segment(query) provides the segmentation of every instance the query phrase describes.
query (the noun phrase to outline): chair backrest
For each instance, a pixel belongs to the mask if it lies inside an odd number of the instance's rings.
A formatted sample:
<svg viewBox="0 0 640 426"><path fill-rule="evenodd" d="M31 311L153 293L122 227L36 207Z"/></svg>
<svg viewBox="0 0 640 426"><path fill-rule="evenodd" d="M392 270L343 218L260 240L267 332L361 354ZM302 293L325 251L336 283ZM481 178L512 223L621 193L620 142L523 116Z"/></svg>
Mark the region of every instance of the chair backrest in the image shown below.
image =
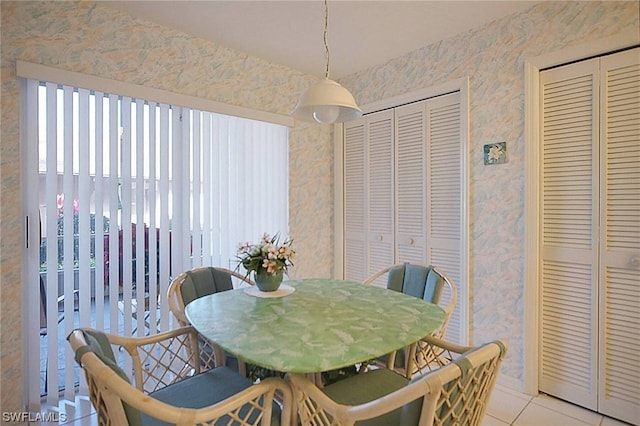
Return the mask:
<svg viewBox="0 0 640 426"><path fill-rule="evenodd" d="M253 286L254 282L239 273L227 269L216 267L200 267L189 271L184 272L171 282L167 293L169 308L181 326L190 325L185 313L185 306L190 302L203 296L234 288L232 279L237 279Z"/></svg>
<svg viewBox="0 0 640 426"><path fill-rule="evenodd" d="M291 384L302 424L335 426L366 425L400 424L408 426L415 425L458 425L473 426L481 423L503 359L506 352L506 344L498 340L476 348L470 348L450 363L419 377L409 380L389 370L383 369L362 373L320 389L303 375L289 374L287 378ZM448 350L460 348L434 338L427 338L442 350ZM372 390L379 395L371 400ZM370 379L365 376L373 374Z"/></svg>
<svg viewBox="0 0 640 426"><path fill-rule="evenodd" d="M99 425L139 425L151 420L181 425L228 423L233 418L235 423L242 426L258 424L270 425L273 418L283 426L290 424L292 400L289 386L280 379L271 378L255 385L243 377L225 368L214 368L210 365L203 366L201 350L197 346L197 342L202 340L193 327L185 327L154 335L136 338L123 337L86 329L76 329L69 335L68 340L76 355L76 359L85 372L91 401L97 413ZM135 387L117 364L111 345L123 347L131 357ZM274 397L277 392L289 407L275 408Z"/></svg>
<svg viewBox="0 0 640 426"><path fill-rule="evenodd" d="M118 365L112 349L111 344L106 334L92 330L82 330L75 337L79 343L84 340L85 346L80 346L75 348L75 354L76 362L81 365L82 356L87 352L93 353L102 364L100 368L104 371L108 371L109 375L116 374L127 383L131 384L129 378L126 374ZM115 398L111 398L107 389L95 381L91 380L95 377L87 373L87 381L90 385L91 399L95 407L104 404L106 412L115 419L121 420L124 415L129 425L141 425L142 421L139 411L124 401L121 400L116 402ZM104 366L108 367L111 370L106 370ZM99 400L103 404L98 404Z"/></svg>
<svg viewBox="0 0 640 426"><path fill-rule="evenodd" d="M392 265L379 271L364 281L364 284L369 285L385 274L387 274L387 288L416 297L421 298L432 303L438 304L446 312L446 317L442 325L432 334L441 339L444 339L449 320L457 302L457 289L452 280L443 272L433 266L427 266L412 264L404 262Z"/></svg>

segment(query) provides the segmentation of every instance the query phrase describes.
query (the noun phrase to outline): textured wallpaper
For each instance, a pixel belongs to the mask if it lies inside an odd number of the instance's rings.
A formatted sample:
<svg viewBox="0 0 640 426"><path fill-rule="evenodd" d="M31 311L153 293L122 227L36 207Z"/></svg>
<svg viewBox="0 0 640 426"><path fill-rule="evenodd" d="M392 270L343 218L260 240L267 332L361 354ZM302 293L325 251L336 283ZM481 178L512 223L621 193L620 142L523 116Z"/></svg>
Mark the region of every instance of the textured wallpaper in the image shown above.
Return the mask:
<svg viewBox="0 0 640 426"><path fill-rule="evenodd" d="M300 72L275 64L123 14L107 6L84 2L21 2L1 1L1 32L2 122L0 152L1 197L0 214L2 284L0 288L1 390L1 405L3 411L18 410L22 403L22 355L23 351L21 314L22 286L21 278L22 222L19 206L21 191L20 183L19 82L15 75L15 63L17 59L151 87L275 113L289 114L302 91L316 79ZM291 233L298 255L292 273L293 277L328 277L333 272L333 181L333 144L329 126L302 124L290 130L290 203Z"/></svg>
<svg viewBox="0 0 640 426"><path fill-rule="evenodd" d="M624 2L544 2L528 12L497 21L482 28L421 49L342 80L362 105L466 76L470 76L471 300L473 339L479 342L498 336L508 339L511 348L503 374L519 382L523 376L524 160L523 133L524 59L611 35L638 25L638 7L636 1ZM1 410L19 410L22 403L21 270L22 220L18 206L20 198L19 82L15 75L15 60L18 59L281 114L289 114L300 92L315 79L307 75L118 12L106 6L85 2L1 2L1 48L2 118L0 150L0 278ZM291 130L290 230L299 254L293 277L331 276L333 264L333 144L329 127L300 124ZM507 164L485 168L482 163L482 144L506 140L510 158Z"/></svg>
<svg viewBox="0 0 640 426"><path fill-rule="evenodd" d="M472 341L478 343L500 337L509 341L510 349L502 373L522 384L524 372L524 188L525 175L524 140L524 60L572 46L615 35L621 31L633 29L639 33L639 7L637 2L559 2L544 2L523 13L496 21L476 30L420 49L340 81L352 89L354 96L363 104L437 85L466 76L470 78L470 225L470 297ZM483 145L502 141L507 142L508 162L499 166L483 166Z"/></svg>

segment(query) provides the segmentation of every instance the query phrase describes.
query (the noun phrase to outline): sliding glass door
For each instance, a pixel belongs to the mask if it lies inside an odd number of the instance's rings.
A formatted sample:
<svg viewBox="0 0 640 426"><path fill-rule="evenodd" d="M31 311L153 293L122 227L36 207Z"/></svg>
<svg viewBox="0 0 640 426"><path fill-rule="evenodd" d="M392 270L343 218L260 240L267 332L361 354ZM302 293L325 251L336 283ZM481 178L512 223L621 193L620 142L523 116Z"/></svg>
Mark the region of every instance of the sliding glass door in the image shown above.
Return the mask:
<svg viewBox="0 0 640 426"><path fill-rule="evenodd" d="M126 335L142 335L168 329L172 322L164 297L172 278L185 270L205 265L234 269L237 243L259 239L264 232L288 234L288 127L172 105L47 82L24 80L23 134L24 140L25 215L29 233L37 233L39 246L29 248L27 258L27 302L25 319L30 371L41 373L29 381L30 402L45 394L47 404L56 405L60 399L71 401L84 385L64 337L76 327L90 327Z"/></svg>

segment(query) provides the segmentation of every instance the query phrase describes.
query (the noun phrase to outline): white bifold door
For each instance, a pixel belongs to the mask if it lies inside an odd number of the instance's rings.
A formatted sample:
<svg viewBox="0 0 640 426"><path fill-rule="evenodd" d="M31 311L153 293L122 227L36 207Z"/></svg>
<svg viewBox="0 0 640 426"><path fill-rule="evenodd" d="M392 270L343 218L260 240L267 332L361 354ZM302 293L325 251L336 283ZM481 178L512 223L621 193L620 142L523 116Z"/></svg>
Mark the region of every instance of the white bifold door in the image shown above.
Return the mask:
<svg viewBox="0 0 640 426"><path fill-rule="evenodd" d="M344 124L344 274L346 279L361 281L382 269L399 261L436 266L448 274L458 288L458 304L450 321L447 333L448 340L466 343L467 329L466 240L465 181L466 147L461 110L460 93L457 92L365 115L359 119ZM384 276L373 285L385 286Z"/></svg>
<svg viewBox="0 0 640 426"><path fill-rule="evenodd" d="M540 220L542 224L540 342L539 386L542 391L615 418L636 424L640 421L640 48L629 50L548 70L541 72L541 168L542 184Z"/></svg>

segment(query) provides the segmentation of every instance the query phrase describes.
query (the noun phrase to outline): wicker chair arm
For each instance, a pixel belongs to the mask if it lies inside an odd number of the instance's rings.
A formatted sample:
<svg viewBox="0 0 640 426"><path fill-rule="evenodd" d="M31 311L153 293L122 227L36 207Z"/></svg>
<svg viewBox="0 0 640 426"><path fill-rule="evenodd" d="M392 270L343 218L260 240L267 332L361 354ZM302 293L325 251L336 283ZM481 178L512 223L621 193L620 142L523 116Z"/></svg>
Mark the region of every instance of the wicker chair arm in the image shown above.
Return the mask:
<svg viewBox="0 0 640 426"><path fill-rule="evenodd" d="M282 425L289 426L292 419L293 398L289 385L281 378L268 378L243 390L224 400L204 408L195 409L176 407L154 398L139 388L133 386L107 365L93 351L82 352L79 362L86 371L90 371L94 378L90 387L92 391L99 393L111 416L121 416L117 418L110 417L111 424L128 424L121 409L123 400L130 406L151 417L177 425L212 424L219 418L239 411L246 403L252 403L257 406L262 401L272 401L276 394L282 405ZM190 326L157 335L141 338L125 338L109 335L111 344L124 344L134 349L141 345L161 342L182 335L196 333ZM74 351L87 344L82 330L74 330L68 339ZM270 419L272 412L272 403L264 404L263 416ZM234 424L249 425L238 418Z"/></svg>
<svg viewBox="0 0 640 426"><path fill-rule="evenodd" d="M448 351L459 355L464 353L474 348L471 346L464 346L445 341L431 335L428 335L421 339L421 341L438 348L442 350Z"/></svg>
<svg viewBox="0 0 640 426"><path fill-rule="evenodd" d="M185 425L214 423L217 419L237 410L248 402L263 397L267 400L271 400L276 390L280 395L285 406L291 406L292 398L290 389L282 379L271 378L250 387L221 402L204 408L194 409L176 407L153 398L138 389L134 388L103 363L92 353L88 353L82 356L82 364L93 370L97 371L97 375L107 388L130 406L151 417L180 426ZM271 404L266 404L266 409L263 415L267 417L271 417ZM289 424L291 415L286 411L286 416L282 424Z"/></svg>
<svg viewBox="0 0 640 426"><path fill-rule="evenodd" d="M434 424L462 424L479 425L486 409L486 405L497 376L501 363L506 351L506 344L501 341L495 341L476 348L472 348L446 343L434 338L430 337L426 339L435 348L457 354L464 353L464 357L438 368L410 381L400 388L390 385L388 394L365 403L350 406L341 404L335 401L304 376L297 374L289 374L285 377L291 385L302 423L312 421L314 425L331 426L352 426L355 422L379 417L422 398L418 425L423 426ZM355 378L348 378L353 386L364 383ZM382 380L373 386L386 386ZM349 388L342 387L342 392Z"/></svg>
<svg viewBox="0 0 640 426"><path fill-rule="evenodd" d="M134 348L140 346L157 343L168 340L175 337L187 334L192 334L194 337L197 336L197 332L192 326L185 326L160 333L143 336L129 337L113 334L109 334L109 339L112 344L117 346L121 346L124 348Z"/></svg>
<svg viewBox="0 0 640 426"><path fill-rule="evenodd" d="M183 272L171 282L167 291L167 299L170 310L178 322L179 326L186 326L190 324L185 314L185 306L180 292L180 288L187 275L186 272Z"/></svg>
<svg viewBox="0 0 640 426"><path fill-rule="evenodd" d="M422 419L434 417L432 412L435 408L435 400L439 389L442 383L459 376L459 369L455 364L445 367L447 371L439 371L440 377L433 377L428 380L420 380L410 384L405 387L373 401L363 404L350 406L339 404L329 397L303 375L288 373L286 377L294 390L294 394L297 399L297 406L315 404L321 413L315 413L324 420L317 424L336 426L352 426L357 422L378 417L404 406L412 401L425 397L422 410L420 426L424 423ZM331 415L331 421L327 415Z"/></svg>
<svg viewBox="0 0 640 426"><path fill-rule="evenodd" d="M401 267L405 264L402 262L392 265L388 266L369 277L364 281L363 282L364 285L369 285L372 283L381 276L385 274L391 270L392 269L397 267Z"/></svg>

